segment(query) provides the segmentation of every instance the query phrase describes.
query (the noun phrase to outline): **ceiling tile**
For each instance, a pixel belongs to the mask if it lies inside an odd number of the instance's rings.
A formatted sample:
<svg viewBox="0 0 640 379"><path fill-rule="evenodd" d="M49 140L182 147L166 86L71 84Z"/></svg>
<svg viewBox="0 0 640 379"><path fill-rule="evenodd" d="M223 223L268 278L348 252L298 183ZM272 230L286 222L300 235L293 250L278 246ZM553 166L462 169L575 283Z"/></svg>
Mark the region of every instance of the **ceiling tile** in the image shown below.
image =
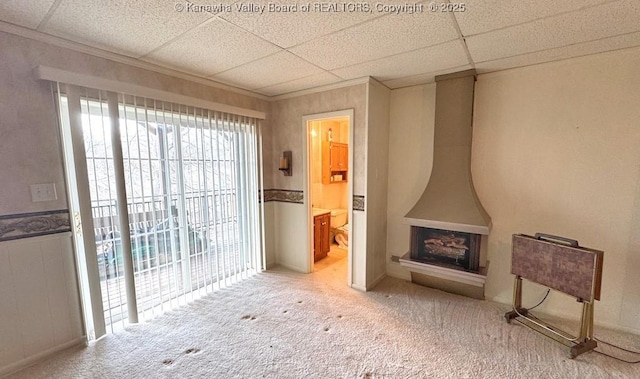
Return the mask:
<svg viewBox="0 0 640 379"><path fill-rule="evenodd" d="M614 50L632 47L636 46L640 46L640 32L636 32L619 36L578 44L526 54L516 56L492 61L482 62L475 65L479 72L483 73L525 66L554 61Z"/></svg>
<svg viewBox="0 0 640 379"><path fill-rule="evenodd" d="M178 39L145 56L145 60L179 69L185 70L198 75L209 76L280 51L279 48L225 21L216 18L186 33Z"/></svg>
<svg viewBox="0 0 640 379"><path fill-rule="evenodd" d="M0 2L0 20L12 23L18 25L30 28L35 29L44 18L55 1L55 0L26 1L22 0L4 0Z"/></svg>
<svg viewBox="0 0 640 379"><path fill-rule="evenodd" d="M140 56L167 42L213 16L206 12L176 12L176 6L184 4L166 1L142 0L138 1L116 0L63 0L58 8L44 28L45 32L78 42L91 45L132 56Z"/></svg>
<svg viewBox="0 0 640 379"><path fill-rule="evenodd" d="M329 4L320 2L311 3L311 11L303 13L298 5L297 12L290 12L276 11L277 8L269 8L268 4L285 4L292 5L296 2L275 2L271 0L259 0L251 3L260 6L266 6L264 13L256 12L240 11L238 7L247 3L239 2L233 5L232 11L220 14L221 17L283 48L287 48L326 34L357 24L372 18L381 16L377 13L353 12L328 13L319 11L323 8L315 8L323 4Z"/></svg>
<svg viewBox="0 0 640 379"><path fill-rule="evenodd" d="M343 80L328 72L322 72L322 73L274 85L258 89L255 91L268 96L273 96L297 91L321 86L336 83Z"/></svg>
<svg viewBox="0 0 640 379"><path fill-rule="evenodd" d="M465 36L481 33L496 29L507 27L566 12L580 9L610 1L612 0L565 0L561 1L551 0L465 0L466 8L465 12L460 12L454 13L462 33Z"/></svg>
<svg viewBox="0 0 640 379"><path fill-rule="evenodd" d="M441 70L464 65L469 63L463 46L460 40L457 40L430 47L396 55L356 65L338 69L331 71L335 74L344 79L351 79L366 76L372 76L381 81L385 81L424 73L433 72Z"/></svg>
<svg viewBox="0 0 640 379"><path fill-rule="evenodd" d="M472 68L470 65L465 65L461 66L448 69L435 72L426 73L385 81L382 83L386 86L392 89L400 88L423 84L435 82L434 81L435 76L458 72L468 70Z"/></svg>
<svg viewBox="0 0 640 379"><path fill-rule="evenodd" d="M409 14L389 15L319 38L304 44L294 47L290 51L319 66L331 70L381 58L387 56L437 44L457 38L457 32L454 26L452 16L449 14L426 11L422 13Z"/></svg>
<svg viewBox="0 0 640 379"><path fill-rule="evenodd" d="M136 57L181 71L209 78L268 95L282 94L338 82L343 79L374 76L392 89L429 82L437 75L471 68L462 44L458 39L455 19L466 38L467 46L479 72L487 72L529 65L640 45L640 0L566 0L555 2L548 0L466 0L467 11L453 14L426 11L414 14L383 15L376 10L369 12L297 12L266 11L262 14L239 11L234 0L218 0L215 5L229 5L216 18L206 9L185 8L191 4L184 0L169 1L149 0L59 0L59 5L41 31L106 50ZM56 1L0 0L0 20L35 29ZM266 5L270 0L255 0L252 5ZM385 3L405 4L405 0L389 0ZM290 5L296 3L286 0L271 0ZM281 51L278 46L289 48L291 52ZM185 7L181 13L175 9L180 5Z"/></svg>
<svg viewBox="0 0 640 379"><path fill-rule="evenodd" d="M254 89L261 88L292 80L301 78L322 72L321 69L286 51L283 51L272 55L218 74L213 76L212 79L249 89Z"/></svg>
<svg viewBox="0 0 640 379"><path fill-rule="evenodd" d="M607 4L586 9L495 31L480 35L470 37L466 39L469 50L473 59L476 63L528 53L615 36L640 30L640 3L636 0L624 0L611 4Z"/></svg>

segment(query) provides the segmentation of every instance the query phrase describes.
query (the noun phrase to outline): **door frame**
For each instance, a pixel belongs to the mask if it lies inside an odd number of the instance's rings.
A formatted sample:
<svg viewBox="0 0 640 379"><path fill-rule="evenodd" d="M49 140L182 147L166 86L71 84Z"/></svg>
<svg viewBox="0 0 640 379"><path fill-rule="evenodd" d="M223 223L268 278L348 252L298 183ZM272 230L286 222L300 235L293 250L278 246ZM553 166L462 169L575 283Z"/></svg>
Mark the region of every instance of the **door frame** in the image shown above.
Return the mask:
<svg viewBox="0 0 640 379"><path fill-rule="evenodd" d="M312 149L310 121L321 121L329 119L344 118L348 118L349 140L348 167L347 181L348 199L348 221L350 224L348 235L347 278L347 284L351 287L353 283L353 273L354 267L353 256L353 191L354 185L353 181L354 139L354 108L344 110L306 115L302 117L303 135L303 193L306 194L303 201L307 223L306 234L307 254L305 254L307 273L312 273L314 269L313 244L313 218L312 203L311 199L313 186L311 174L312 170L312 164L310 151Z"/></svg>
<svg viewBox="0 0 640 379"><path fill-rule="evenodd" d="M61 87L57 86L56 101L58 108L59 126L63 155L68 203L73 222L72 232L81 302L86 342L98 339L107 334L97 257L94 226L92 217L91 200L81 115L81 92L79 88L71 85L66 85L66 93L67 109L63 109Z"/></svg>

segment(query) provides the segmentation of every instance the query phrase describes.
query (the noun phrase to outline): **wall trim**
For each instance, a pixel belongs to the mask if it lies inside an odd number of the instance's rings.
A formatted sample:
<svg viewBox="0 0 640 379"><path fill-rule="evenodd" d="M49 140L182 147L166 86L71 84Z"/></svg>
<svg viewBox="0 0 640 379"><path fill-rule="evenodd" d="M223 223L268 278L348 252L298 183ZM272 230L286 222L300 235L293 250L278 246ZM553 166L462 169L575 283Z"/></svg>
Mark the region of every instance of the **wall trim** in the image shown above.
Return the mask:
<svg viewBox="0 0 640 379"><path fill-rule="evenodd" d="M368 77L368 83L371 85L377 86L377 87L385 89L390 91L392 89L386 85L384 83L379 81L373 77Z"/></svg>
<svg viewBox="0 0 640 379"><path fill-rule="evenodd" d="M283 202L300 204L304 204L304 192L301 190L274 189L273 189L264 189L264 202Z"/></svg>
<svg viewBox="0 0 640 379"><path fill-rule="evenodd" d="M12 214L0 215L0 220L16 218L20 217L39 216L50 215L55 214L66 213L70 212L66 209L59 209L61 210L56 210L42 211L32 212L22 213Z"/></svg>
<svg viewBox="0 0 640 379"><path fill-rule="evenodd" d="M82 345L86 345L86 337L84 336L72 340L44 351L10 364L4 367L0 367L0 377L15 373L33 364L37 363L54 354L66 349Z"/></svg>
<svg viewBox="0 0 640 379"><path fill-rule="evenodd" d="M580 317L579 312L573 313L563 311L559 311L556 309L540 308L536 313L540 315L559 319L580 322ZM594 332L596 335L598 331L597 327L601 327L625 333L629 333L637 335L640 335L640 329L638 329L624 325L607 322L598 321L597 316L594 320ZM489 301L497 304L506 306L510 311L513 307L513 299L508 299L502 296L498 296L496 297L486 298L485 301Z"/></svg>
<svg viewBox="0 0 640 379"><path fill-rule="evenodd" d="M365 211L365 196L363 195L354 195L353 198L353 210L356 211Z"/></svg>
<svg viewBox="0 0 640 379"><path fill-rule="evenodd" d="M274 96L268 96L255 92L219 82L214 80L181 71L153 63L144 61L138 58L87 45L10 23L0 20L0 31L67 49L143 69L208 86L271 102L341 88L370 83L370 77L366 77L344 80L340 82Z"/></svg>
<svg viewBox="0 0 640 379"><path fill-rule="evenodd" d="M285 264L285 263L278 262L273 264L274 268L275 267L279 266L289 270L293 271L297 273L307 274L307 272L303 269L299 267L297 267L293 265Z"/></svg>
<svg viewBox="0 0 640 379"><path fill-rule="evenodd" d="M383 273L371 283L370 284L366 286L366 291L370 291L371 290L375 287L385 278L387 277L386 272Z"/></svg>
<svg viewBox="0 0 640 379"><path fill-rule="evenodd" d="M70 238L73 236L71 231L63 231L50 234L46 234L37 236L21 238L12 239L3 241L0 241L0 244L8 245L24 243L24 241L21 241L28 238L29 242L41 242L48 241L56 239Z"/></svg>
<svg viewBox="0 0 640 379"><path fill-rule="evenodd" d="M280 95L273 96L268 98L269 101L275 101L297 97L317 93L324 92L345 87L349 87L361 84L368 84L372 78L368 76L365 77L347 80L340 82L321 86L292 92Z"/></svg>
<svg viewBox="0 0 640 379"><path fill-rule="evenodd" d="M0 242L33 237L43 236L60 233L71 232L71 223L69 210L65 209L63 210L58 210L6 215L0 216Z"/></svg>
<svg viewBox="0 0 640 379"><path fill-rule="evenodd" d="M212 87L244 95L263 100L270 101L269 97L233 86L224 84L216 81L155 64L143 61L137 58L90 46L79 43L31 29L6 22L0 20L0 31L45 43L101 58L170 76L182 79Z"/></svg>

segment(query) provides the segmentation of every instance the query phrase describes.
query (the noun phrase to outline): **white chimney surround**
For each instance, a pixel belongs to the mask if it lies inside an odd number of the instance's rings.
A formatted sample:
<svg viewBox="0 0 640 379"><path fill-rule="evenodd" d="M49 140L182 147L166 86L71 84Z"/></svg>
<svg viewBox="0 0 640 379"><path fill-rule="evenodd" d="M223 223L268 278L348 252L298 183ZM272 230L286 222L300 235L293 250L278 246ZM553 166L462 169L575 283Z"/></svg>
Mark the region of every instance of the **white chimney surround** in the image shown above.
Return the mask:
<svg viewBox="0 0 640 379"><path fill-rule="evenodd" d="M428 184L419 200L405 216L404 223L416 226L477 234L488 235L491 227L491 219L480 202L474 188L471 173L471 150L475 69L436 77L436 94L433 167Z"/></svg>

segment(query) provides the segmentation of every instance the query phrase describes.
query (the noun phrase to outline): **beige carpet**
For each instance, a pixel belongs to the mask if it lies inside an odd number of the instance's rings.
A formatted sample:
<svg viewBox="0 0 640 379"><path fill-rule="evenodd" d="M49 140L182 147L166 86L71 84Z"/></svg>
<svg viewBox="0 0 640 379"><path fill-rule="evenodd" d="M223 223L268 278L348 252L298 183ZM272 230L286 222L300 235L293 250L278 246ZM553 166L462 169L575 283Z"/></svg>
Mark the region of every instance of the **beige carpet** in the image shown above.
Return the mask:
<svg viewBox="0 0 640 379"><path fill-rule="evenodd" d="M279 268L257 275L231 288L225 289L158 318L149 323L130 327L125 331L108 337L87 348L71 349L16 374L14 378L361 378L640 378L640 365L621 363L591 352L572 360L568 358L568 349L519 325L509 325L502 319L507 306L452 295L388 277L371 292L363 293L346 287L345 258L333 256L331 264L317 265L315 274L305 276ZM596 334L640 351L640 336L602 331L596 327Z"/></svg>

